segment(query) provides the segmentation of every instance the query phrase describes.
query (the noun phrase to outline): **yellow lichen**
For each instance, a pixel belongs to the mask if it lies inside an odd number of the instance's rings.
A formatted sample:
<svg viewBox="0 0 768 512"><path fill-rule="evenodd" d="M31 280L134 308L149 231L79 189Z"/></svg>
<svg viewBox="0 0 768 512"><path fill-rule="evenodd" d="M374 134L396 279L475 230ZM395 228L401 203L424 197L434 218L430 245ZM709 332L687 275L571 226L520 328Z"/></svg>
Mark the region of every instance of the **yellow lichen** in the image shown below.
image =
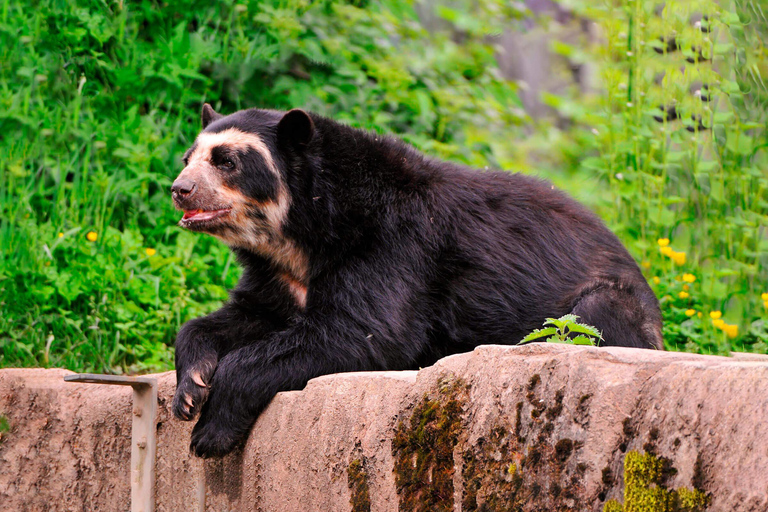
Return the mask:
<svg viewBox="0 0 768 512"><path fill-rule="evenodd" d="M709 497L700 490L691 490L687 488L681 488L676 491L678 500L678 510L685 511L697 511L704 510L709 503Z"/></svg>
<svg viewBox="0 0 768 512"><path fill-rule="evenodd" d="M647 512L652 510L662 512L670 509L671 499L669 491L655 485L660 479L664 462L650 454L641 454L635 451L627 453L625 460L625 479L624 512Z"/></svg>
<svg viewBox="0 0 768 512"><path fill-rule="evenodd" d="M624 481L625 485L623 506L614 500L610 500L604 504L603 512L701 512L707 507L710 498L703 491L696 489L681 488L676 490L671 490L664 487L665 474L671 473L671 467L667 460L655 456L651 454L642 454L636 451L629 451L625 457L624 470Z"/></svg>

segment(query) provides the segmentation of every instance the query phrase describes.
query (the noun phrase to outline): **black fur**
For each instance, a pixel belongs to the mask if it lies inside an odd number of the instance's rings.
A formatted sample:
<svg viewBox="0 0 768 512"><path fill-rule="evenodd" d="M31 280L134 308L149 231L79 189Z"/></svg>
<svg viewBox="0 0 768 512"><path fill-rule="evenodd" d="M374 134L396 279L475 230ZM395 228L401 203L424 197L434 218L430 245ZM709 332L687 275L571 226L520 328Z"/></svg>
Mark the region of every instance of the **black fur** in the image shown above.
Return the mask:
<svg viewBox="0 0 768 512"><path fill-rule="evenodd" d="M661 317L657 301L628 251L596 216L545 181L519 174L490 171L483 172L429 158L396 139L354 129L313 114L249 110L222 117L211 110L202 112L207 133L233 128L259 134L270 149L292 202L281 232L308 258L306 307L301 309L281 278L284 269L278 262L246 249L233 247L245 273L223 309L187 323L178 334L176 353L178 388L173 410L187 420L203 409L192 435L192 449L199 456L220 456L230 451L245 435L276 392L302 388L310 378L335 372L417 369L449 354L468 351L481 344L514 344L548 318L573 312L603 332L605 344L661 349ZM237 154L242 170L226 179L228 184L260 200L277 189L265 172L261 156ZM204 389L190 380L194 370L210 385ZM189 393L194 406L184 409L183 393Z"/></svg>

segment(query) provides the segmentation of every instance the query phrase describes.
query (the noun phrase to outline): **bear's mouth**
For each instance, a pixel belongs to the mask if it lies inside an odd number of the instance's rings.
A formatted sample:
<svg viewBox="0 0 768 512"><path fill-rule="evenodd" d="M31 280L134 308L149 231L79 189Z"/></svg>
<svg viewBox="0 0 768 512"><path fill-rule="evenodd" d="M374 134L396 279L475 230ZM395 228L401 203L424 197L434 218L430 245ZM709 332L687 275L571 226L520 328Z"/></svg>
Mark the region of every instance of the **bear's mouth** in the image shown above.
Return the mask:
<svg viewBox="0 0 768 512"><path fill-rule="evenodd" d="M231 208L221 208L223 209L207 210L201 209L187 210L183 210L184 214L180 222L181 225L185 227L197 226L209 223L226 216L230 213Z"/></svg>

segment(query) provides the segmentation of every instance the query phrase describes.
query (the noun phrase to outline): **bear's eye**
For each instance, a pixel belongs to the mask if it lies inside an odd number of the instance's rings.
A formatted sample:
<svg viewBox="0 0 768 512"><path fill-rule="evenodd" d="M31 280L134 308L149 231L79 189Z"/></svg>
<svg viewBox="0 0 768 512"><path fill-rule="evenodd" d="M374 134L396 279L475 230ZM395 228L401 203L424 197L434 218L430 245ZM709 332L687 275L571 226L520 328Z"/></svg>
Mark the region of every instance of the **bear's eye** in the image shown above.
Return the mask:
<svg viewBox="0 0 768 512"><path fill-rule="evenodd" d="M229 159L225 158L226 159L223 159L219 165L219 167L225 170L231 170L235 168L235 165L233 161Z"/></svg>

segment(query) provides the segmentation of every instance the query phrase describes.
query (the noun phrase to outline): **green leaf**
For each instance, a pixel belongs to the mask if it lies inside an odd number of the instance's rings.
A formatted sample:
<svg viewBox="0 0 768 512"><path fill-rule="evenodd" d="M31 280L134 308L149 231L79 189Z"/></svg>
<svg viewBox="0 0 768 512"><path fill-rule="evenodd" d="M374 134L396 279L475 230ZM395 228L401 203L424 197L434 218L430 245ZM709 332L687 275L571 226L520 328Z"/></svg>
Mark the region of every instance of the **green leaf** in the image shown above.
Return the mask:
<svg viewBox="0 0 768 512"><path fill-rule="evenodd" d="M556 334L557 330L555 327L547 327L549 328L538 329L532 332L523 338L518 344L520 344L535 340L543 337L551 335Z"/></svg>
<svg viewBox="0 0 768 512"><path fill-rule="evenodd" d="M716 112L713 117L713 122L716 124L725 124L729 123L733 120L735 116L734 112L730 111L725 111L723 112Z"/></svg>
<svg viewBox="0 0 768 512"><path fill-rule="evenodd" d="M567 324L573 322L577 322L579 316L571 314L567 314L557 319L551 318L547 318L543 325L555 325L557 328L562 330Z"/></svg>
<svg viewBox="0 0 768 512"><path fill-rule="evenodd" d="M569 324L570 332L576 332L586 334L597 338L602 339L601 333L595 327L585 324L576 323L572 324Z"/></svg>
<svg viewBox="0 0 768 512"><path fill-rule="evenodd" d="M594 346L596 345L593 339L585 336L580 335L572 339L571 342L575 345L583 345Z"/></svg>

